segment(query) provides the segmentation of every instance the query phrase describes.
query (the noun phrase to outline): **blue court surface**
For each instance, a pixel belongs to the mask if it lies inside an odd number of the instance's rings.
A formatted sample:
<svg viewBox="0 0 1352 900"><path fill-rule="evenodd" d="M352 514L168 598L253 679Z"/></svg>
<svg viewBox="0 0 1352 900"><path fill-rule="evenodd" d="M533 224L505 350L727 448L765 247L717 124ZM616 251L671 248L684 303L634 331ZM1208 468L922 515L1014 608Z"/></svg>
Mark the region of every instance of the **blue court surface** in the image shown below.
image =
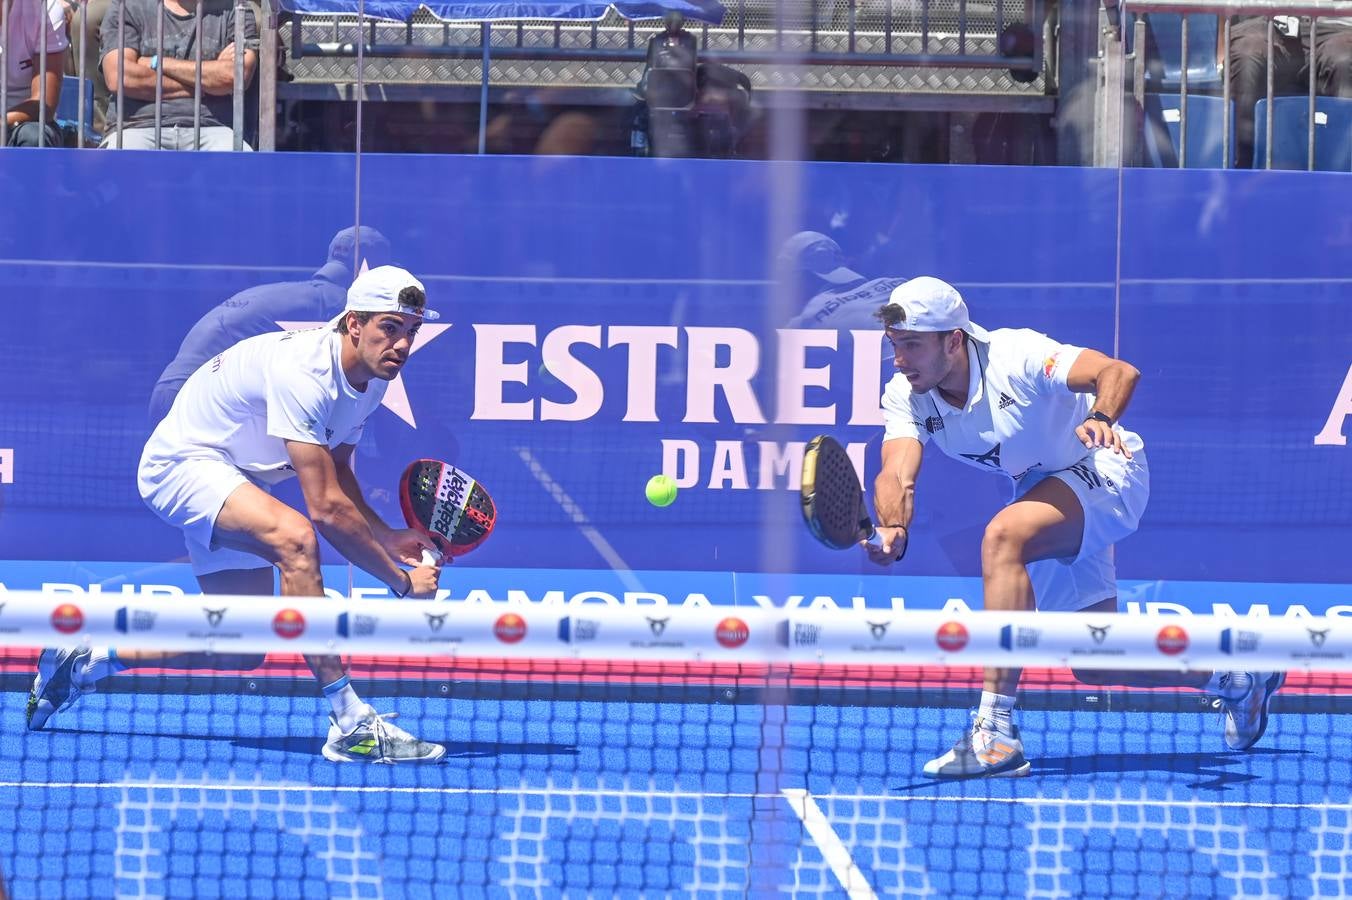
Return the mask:
<svg viewBox="0 0 1352 900"><path fill-rule="evenodd" d="M964 709L372 697L381 711L398 710L403 727L449 746L447 762L418 768L335 765L320 758L325 712L318 697L107 693L85 697L40 734L22 730L24 695L4 693L0 809L16 826L0 835L0 860L13 897L759 897L784 896L1273 897L1342 896L1352 893L1352 776L1346 756L1349 717L1335 714L1275 714L1266 738L1249 754L1225 751L1218 714L1027 711L1020 720L1033 771L1028 778L936 784L918 775L922 763L951 744L968 720Z"/></svg>

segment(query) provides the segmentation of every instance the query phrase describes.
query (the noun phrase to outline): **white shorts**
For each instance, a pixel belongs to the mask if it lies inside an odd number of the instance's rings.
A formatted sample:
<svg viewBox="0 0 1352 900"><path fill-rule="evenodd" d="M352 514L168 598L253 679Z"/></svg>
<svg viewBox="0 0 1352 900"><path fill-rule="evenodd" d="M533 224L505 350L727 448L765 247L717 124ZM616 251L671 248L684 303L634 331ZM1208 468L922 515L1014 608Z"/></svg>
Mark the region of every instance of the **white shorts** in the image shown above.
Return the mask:
<svg viewBox="0 0 1352 900"><path fill-rule="evenodd" d="M252 480L226 459L194 458L170 460L143 456L138 467L138 486L142 499L165 522L182 530L194 575L204 575L222 571L263 568L272 564L256 554L212 544L216 519L227 498L242 484L249 483L267 491L267 485Z"/></svg>
<svg viewBox="0 0 1352 900"><path fill-rule="evenodd" d="M1149 473L1146 457L1137 437L1128 445L1133 454L1131 459L1107 449L1095 450L1069 468L1050 472L1031 472L1016 486L1016 500L1044 478L1055 477L1073 490L1084 512L1084 531L1079 553L1074 557L1036 561L1026 566L1035 592L1036 609L1047 611L1077 611L1117 595L1113 545L1136 531L1149 498Z"/></svg>

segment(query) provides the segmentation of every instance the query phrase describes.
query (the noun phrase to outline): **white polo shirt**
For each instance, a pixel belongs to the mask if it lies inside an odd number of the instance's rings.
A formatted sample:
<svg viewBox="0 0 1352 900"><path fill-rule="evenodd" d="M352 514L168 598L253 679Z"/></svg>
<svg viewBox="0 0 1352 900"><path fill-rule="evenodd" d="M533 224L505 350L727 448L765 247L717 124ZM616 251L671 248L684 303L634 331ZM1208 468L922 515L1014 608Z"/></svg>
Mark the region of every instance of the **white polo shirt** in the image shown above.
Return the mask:
<svg viewBox="0 0 1352 900"><path fill-rule="evenodd" d="M340 363L340 335L327 327L298 331L268 333L243 340L203 364L187 381L146 445L142 463L200 458L224 460L263 484L275 484L295 475L284 441L291 440L333 448L358 442L366 420L380 403L388 383L375 378L360 392L348 382Z"/></svg>
<svg viewBox="0 0 1352 900"><path fill-rule="evenodd" d="M0 40L0 56L8 70L7 94L5 98L5 112L30 98L33 80L39 73L39 67L35 60L42 52L45 31L47 54L65 51L70 45L65 33L64 5L59 0L15 0L9 12L9 54L4 52L4 42ZM47 101L49 113L56 109L58 97L48 95Z"/></svg>
<svg viewBox="0 0 1352 900"><path fill-rule="evenodd" d="M1027 472L1064 470L1090 453L1073 433L1089 414L1095 401L1095 395L1071 392L1066 381L1070 370L1083 348L1058 342L1030 329L1001 329L992 331L989 345L970 339L966 342L971 373L966 405L960 410L947 403L936 389L916 396L905 377L898 373L888 382L882 400L885 428L884 440L907 437L936 444L944 454L982 470L1002 473L1017 482ZM1125 444L1134 452L1143 446L1138 436L1117 426Z"/></svg>

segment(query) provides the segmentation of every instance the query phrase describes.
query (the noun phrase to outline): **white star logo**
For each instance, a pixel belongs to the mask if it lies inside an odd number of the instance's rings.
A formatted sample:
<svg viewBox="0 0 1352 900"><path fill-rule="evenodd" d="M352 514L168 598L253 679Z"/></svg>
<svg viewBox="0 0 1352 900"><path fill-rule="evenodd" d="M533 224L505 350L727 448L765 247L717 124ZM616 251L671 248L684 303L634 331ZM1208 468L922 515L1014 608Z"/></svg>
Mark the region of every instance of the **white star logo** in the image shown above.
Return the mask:
<svg viewBox="0 0 1352 900"><path fill-rule="evenodd" d="M402 372L389 383L381 404L416 430L417 424L402 379ZM424 323L415 335L409 351L410 358L452 326L448 324L439 325ZM303 330L312 328L329 326L330 322L298 321L277 321L277 325L284 330Z"/></svg>

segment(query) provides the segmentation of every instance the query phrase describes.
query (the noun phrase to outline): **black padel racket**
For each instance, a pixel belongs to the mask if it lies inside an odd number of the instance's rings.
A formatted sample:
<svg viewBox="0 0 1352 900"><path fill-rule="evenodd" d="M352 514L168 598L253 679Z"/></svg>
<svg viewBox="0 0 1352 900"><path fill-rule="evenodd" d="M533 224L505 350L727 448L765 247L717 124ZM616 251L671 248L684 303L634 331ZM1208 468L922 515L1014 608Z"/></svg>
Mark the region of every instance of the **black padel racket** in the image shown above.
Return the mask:
<svg viewBox="0 0 1352 900"><path fill-rule="evenodd" d="M804 519L815 538L824 545L836 549L849 549L864 541L872 541L876 536L875 526L867 510L863 491L853 463L844 448L832 436L820 435L810 441L804 453L800 492L801 507ZM904 542L897 555L898 560L905 554Z"/></svg>

